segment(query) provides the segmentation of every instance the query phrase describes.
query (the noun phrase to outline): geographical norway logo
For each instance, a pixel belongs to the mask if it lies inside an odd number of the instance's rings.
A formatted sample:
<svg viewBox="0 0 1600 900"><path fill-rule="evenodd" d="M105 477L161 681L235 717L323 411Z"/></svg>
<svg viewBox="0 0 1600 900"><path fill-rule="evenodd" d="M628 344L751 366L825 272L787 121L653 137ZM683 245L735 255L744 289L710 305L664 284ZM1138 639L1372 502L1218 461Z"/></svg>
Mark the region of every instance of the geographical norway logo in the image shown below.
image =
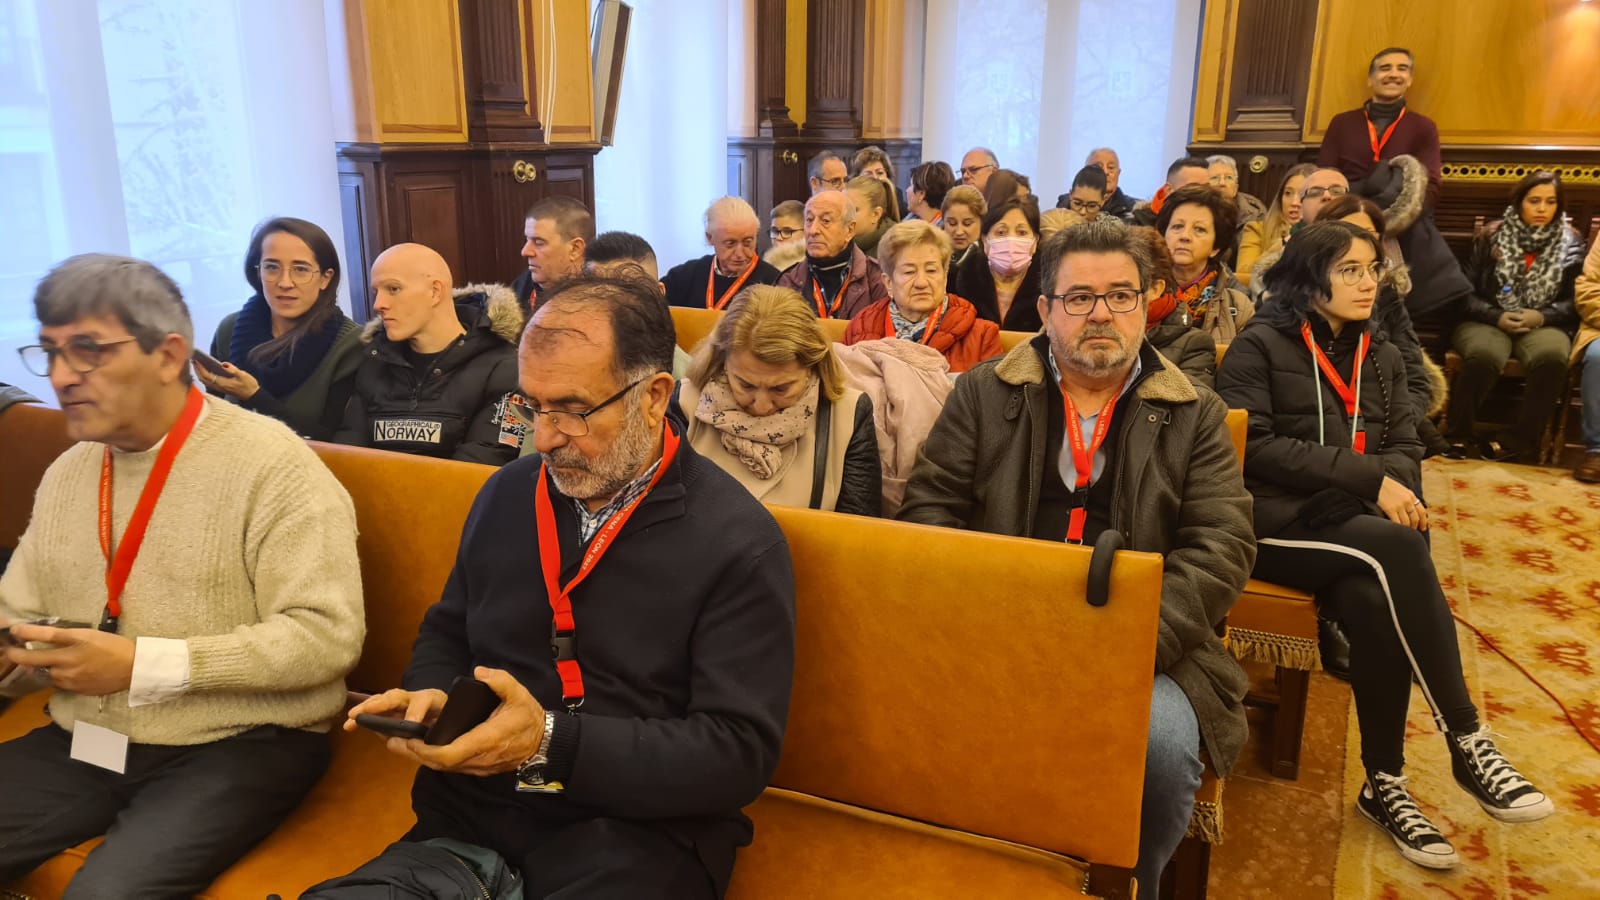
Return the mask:
<svg viewBox="0 0 1600 900"><path fill-rule="evenodd" d="M373 443L397 442L441 444L442 424L438 422L419 419L380 419L373 422Z"/></svg>
<svg viewBox="0 0 1600 900"><path fill-rule="evenodd" d="M532 418L532 404L519 394L508 391L497 404L493 422L499 426L498 444L520 449L526 436L527 426L517 419L527 420ZM510 410L513 406L525 412L520 416L511 414Z"/></svg>

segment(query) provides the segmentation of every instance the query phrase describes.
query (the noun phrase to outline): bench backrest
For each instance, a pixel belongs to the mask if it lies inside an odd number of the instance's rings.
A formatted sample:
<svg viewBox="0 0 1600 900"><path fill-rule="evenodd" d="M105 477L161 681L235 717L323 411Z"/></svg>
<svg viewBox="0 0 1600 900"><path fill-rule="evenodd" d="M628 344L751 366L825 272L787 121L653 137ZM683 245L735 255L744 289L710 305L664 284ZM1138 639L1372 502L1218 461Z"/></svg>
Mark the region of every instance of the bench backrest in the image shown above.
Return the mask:
<svg viewBox="0 0 1600 900"><path fill-rule="evenodd" d="M691 354L703 339L711 333L723 313L719 310L699 309L687 307L672 307L670 311L673 318L678 346ZM833 342L843 342L849 320L832 319L822 319L819 324ZM1001 330L1000 341L1003 350L1008 352L1015 346L1032 338L1035 334Z"/></svg>
<svg viewBox="0 0 1600 900"><path fill-rule="evenodd" d="M1226 412L1226 426L1238 460L1242 470L1244 463L1248 432L1248 411L1243 409L1230 409Z"/></svg>
<svg viewBox="0 0 1600 900"><path fill-rule="evenodd" d="M0 529L0 548L14 549L30 518L36 490L50 464L73 443L66 435L64 415L58 410L33 404L17 403L0 412L0 448L4 449L0 461Z"/></svg>

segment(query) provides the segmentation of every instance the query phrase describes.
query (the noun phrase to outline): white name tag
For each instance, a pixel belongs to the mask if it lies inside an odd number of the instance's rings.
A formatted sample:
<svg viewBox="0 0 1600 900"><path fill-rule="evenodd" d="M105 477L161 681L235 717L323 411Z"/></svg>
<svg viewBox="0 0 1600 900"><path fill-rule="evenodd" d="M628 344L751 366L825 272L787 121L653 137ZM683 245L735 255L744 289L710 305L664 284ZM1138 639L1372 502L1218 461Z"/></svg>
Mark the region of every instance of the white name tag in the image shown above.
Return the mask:
<svg viewBox="0 0 1600 900"><path fill-rule="evenodd" d="M373 443L397 442L441 444L442 423L418 419L380 419L373 422Z"/></svg>
<svg viewBox="0 0 1600 900"><path fill-rule="evenodd" d="M77 721L74 725L70 755L73 759L125 775L129 741L127 736L87 722Z"/></svg>

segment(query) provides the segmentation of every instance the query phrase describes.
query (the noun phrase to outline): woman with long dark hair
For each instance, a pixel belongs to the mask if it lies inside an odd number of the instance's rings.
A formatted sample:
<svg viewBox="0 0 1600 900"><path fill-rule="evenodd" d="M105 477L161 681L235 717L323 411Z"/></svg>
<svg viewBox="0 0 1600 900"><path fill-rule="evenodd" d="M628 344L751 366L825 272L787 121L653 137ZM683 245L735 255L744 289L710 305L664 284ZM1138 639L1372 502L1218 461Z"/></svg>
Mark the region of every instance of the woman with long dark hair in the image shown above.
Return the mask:
<svg viewBox="0 0 1600 900"><path fill-rule="evenodd" d="M303 437L327 441L337 430L352 392L354 375L361 361L359 326L338 308L337 295L341 269L337 253L330 237L319 226L299 218L277 217L262 223L253 233L244 263L244 276L254 292L239 313L229 315L218 326L209 353L223 364L223 374L196 365L196 375L207 388L257 412L282 420Z"/></svg>
<svg viewBox="0 0 1600 900"><path fill-rule="evenodd" d="M1342 622L1351 646L1350 675L1366 776L1356 806L1360 813L1386 831L1406 859L1428 868L1450 868L1460 862L1451 844L1418 808L1405 786L1403 748L1413 675L1446 738L1455 780L1491 817L1513 823L1548 817L1554 806L1498 750L1467 693L1453 624L1424 535L1429 526L1428 510L1418 496L1421 450L1399 350L1370 322L1383 270L1378 238L1347 222L1317 222L1290 240L1281 259L1262 275L1270 298L1230 347L1217 374L1217 392L1228 405L1250 414L1244 474L1253 498L1258 545L1254 576L1314 593L1321 613Z"/></svg>
<svg viewBox="0 0 1600 900"><path fill-rule="evenodd" d="M1528 174L1513 189L1502 219L1489 223L1476 238L1466 272L1474 290L1467 302L1467 320L1457 325L1450 340L1462 360L1461 371L1452 388L1448 417L1449 438L1456 455L1464 455L1473 437L1477 411L1492 389L1508 359L1514 355L1523 367L1525 379L1516 422L1512 427L1480 444L1485 458L1536 462L1542 433L1565 385L1573 333L1578 323L1574 285L1584 260L1584 239L1566 222L1562 185L1556 172L1539 171Z"/></svg>

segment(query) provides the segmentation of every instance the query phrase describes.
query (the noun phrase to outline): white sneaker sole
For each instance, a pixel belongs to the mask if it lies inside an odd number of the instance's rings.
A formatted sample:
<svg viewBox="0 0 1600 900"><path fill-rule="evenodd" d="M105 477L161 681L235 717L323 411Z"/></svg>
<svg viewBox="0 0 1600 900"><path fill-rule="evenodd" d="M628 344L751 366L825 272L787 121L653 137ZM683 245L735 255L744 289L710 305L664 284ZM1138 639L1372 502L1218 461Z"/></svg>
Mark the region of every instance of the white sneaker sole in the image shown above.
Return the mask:
<svg viewBox="0 0 1600 900"><path fill-rule="evenodd" d="M1384 824L1369 813L1357 802L1357 811L1389 837L1403 857L1409 861L1422 867L1439 870L1452 869L1459 865L1459 856L1452 847L1448 854L1432 853L1413 848L1391 833Z"/></svg>
<svg viewBox="0 0 1600 900"><path fill-rule="evenodd" d="M1510 808L1495 807L1473 797L1488 815L1500 821L1510 823L1525 823L1541 820L1551 815L1554 810L1553 802L1546 796L1542 797L1539 802L1522 807Z"/></svg>

